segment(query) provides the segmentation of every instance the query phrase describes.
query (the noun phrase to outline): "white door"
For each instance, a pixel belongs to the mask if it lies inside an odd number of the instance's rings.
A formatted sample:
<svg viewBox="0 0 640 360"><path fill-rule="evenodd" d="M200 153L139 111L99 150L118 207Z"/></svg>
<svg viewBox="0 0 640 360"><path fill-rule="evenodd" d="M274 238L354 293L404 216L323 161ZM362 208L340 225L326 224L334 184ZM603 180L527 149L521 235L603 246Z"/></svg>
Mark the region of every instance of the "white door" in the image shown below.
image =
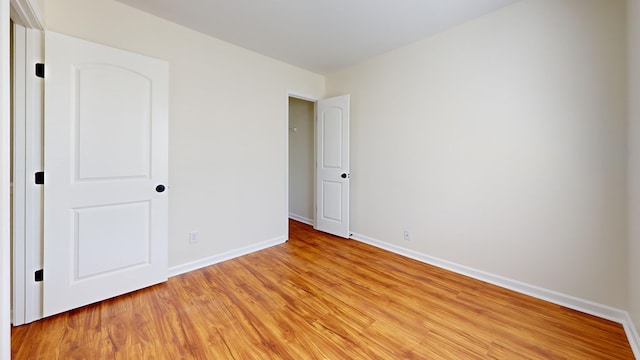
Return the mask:
<svg viewBox="0 0 640 360"><path fill-rule="evenodd" d="M349 109L350 99L349 94L337 97L317 101L316 140L316 160L317 166L316 177L316 214L315 229L346 238L350 238L349 223L349 185L350 181L349 158Z"/></svg>
<svg viewBox="0 0 640 360"><path fill-rule="evenodd" d="M102 300L164 281L167 277L168 198L166 190L168 155L168 66L166 62L47 31L45 38L46 76L45 80L44 209L44 276L43 313L47 316Z"/></svg>

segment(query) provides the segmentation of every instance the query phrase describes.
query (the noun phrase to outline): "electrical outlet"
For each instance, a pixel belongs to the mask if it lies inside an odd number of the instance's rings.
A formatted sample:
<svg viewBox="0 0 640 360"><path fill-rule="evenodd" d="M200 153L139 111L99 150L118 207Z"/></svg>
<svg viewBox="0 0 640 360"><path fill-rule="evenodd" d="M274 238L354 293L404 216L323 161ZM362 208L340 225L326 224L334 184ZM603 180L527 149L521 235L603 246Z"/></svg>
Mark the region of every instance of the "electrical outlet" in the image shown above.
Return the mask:
<svg viewBox="0 0 640 360"><path fill-rule="evenodd" d="M404 239L405 241L409 241L410 239L410 233L408 229L405 229L404 232Z"/></svg>
<svg viewBox="0 0 640 360"><path fill-rule="evenodd" d="M189 234L189 243L192 244L197 243L199 241L198 238L198 232L196 231L191 231Z"/></svg>

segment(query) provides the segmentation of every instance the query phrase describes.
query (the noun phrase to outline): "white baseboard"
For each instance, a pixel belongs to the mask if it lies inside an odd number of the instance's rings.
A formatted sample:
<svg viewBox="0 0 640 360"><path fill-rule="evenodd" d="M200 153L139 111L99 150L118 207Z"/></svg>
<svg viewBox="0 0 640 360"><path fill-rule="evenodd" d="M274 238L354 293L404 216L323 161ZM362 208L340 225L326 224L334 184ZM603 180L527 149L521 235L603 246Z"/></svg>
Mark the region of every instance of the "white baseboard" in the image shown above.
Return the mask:
<svg viewBox="0 0 640 360"><path fill-rule="evenodd" d="M619 323L623 326L636 358L640 360L640 340L637 329L626 311L618 309L536 286L482 271L431 256L378 240L354 232L350 238L424 263L425 263L511 290L531 296L579 311Z"/></svg>
<svg viewBox="0 0 640 360"><path fill-rule="evenodd" d="M284 243L287 239L284 237L279 237L274 239L265 241L257 244L233 250L220 254L198 260L169 268L168 272L168 276L171 277L199 269L221 262L245 255Z"/></svg>
<svg viewBox="0 0 640 360"><path fill-rule="evenodd" d="M640 337L637 328L628 313L626 315L626 321L622 323L623 326L628 338L636 359L640 359Z"/></svg>
<svg viewBox="0 0 640 360"><path fill-rule="evenodd" d="M311 219L301 216L295 214L289 213L289 218L312 226L314 225L314 223L313 219Z"/></svg>

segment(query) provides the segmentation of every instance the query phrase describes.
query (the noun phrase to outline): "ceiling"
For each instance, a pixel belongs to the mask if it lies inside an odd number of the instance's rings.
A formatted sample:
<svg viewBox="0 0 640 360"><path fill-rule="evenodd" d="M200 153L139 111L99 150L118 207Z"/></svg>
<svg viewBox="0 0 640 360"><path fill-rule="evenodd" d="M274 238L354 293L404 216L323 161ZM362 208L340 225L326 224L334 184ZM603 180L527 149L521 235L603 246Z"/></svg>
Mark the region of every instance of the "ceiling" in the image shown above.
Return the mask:
<svg viewBox="0 0 640 360"><path fill-rule="evenodd" d="M405 45L496 10L520 0L178 0L115 0L200 32L308 70L325 75L377 55Z"/></svg>

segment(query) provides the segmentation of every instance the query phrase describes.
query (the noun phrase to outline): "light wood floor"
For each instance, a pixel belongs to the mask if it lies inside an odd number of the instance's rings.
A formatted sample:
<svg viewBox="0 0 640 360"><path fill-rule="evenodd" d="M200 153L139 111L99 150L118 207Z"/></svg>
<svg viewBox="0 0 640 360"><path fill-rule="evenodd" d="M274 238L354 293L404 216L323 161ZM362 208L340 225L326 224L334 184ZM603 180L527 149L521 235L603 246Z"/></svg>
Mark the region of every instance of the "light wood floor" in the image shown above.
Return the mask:
<svg viewBox="0 0 640 360"><path fill-rule="evenodd" d="M291 221L290 242L252 254L169 279L167 283L12 329L12 354L15 359L362 359L634 359L621 325L545 302L395 255L352 240L346 240L315 232L309 226Z"/></svg>

